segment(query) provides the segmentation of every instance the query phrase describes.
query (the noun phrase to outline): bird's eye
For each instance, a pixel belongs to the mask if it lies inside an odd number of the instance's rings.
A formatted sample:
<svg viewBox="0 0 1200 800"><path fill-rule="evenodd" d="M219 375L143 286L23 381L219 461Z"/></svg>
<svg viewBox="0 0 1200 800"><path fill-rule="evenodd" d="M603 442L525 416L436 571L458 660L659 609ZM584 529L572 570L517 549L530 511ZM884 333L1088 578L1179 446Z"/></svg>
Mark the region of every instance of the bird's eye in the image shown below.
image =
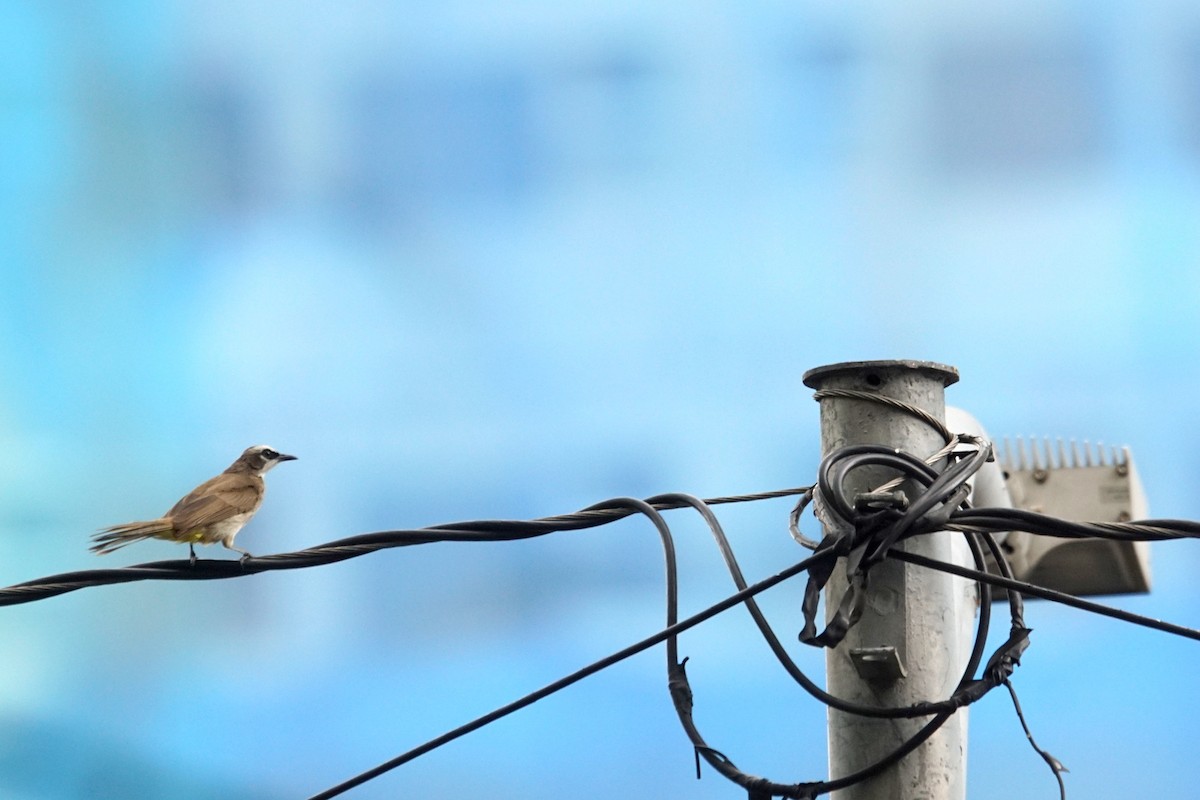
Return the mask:
<svg viewBox="0 0 1200 800"><path fill-rule="evenodd" d="M262 455L269 460L274 460L280 455L278 452L271 449L267 449L262 452Z"/></svg>

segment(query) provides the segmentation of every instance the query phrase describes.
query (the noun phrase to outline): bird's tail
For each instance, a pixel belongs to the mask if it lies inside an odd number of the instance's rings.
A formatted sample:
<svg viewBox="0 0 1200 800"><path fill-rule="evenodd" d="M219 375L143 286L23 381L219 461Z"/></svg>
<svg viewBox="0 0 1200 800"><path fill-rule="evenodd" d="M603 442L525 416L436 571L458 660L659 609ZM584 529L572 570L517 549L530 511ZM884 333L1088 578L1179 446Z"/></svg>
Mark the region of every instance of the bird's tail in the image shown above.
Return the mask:
<svg viewBox="0 0 1200 800"><path fill-rule="evenodd" d="M150 538L171 538L162 536L173 532L173 526L170 520L165 518L159 518L154 520L129 522L105 528L93 535L92 539L94 543L90 549L97 554L106 554L114 551L128 544Z"/></svg>

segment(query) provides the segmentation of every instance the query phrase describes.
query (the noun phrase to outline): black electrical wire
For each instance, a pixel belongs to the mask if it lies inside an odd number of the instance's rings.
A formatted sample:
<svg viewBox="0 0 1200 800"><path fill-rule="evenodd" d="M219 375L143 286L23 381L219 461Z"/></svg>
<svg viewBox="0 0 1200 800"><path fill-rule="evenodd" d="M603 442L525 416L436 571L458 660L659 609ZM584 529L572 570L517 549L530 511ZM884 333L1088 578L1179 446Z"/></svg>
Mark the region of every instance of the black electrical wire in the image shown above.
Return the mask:
<svg viewBox="0 0 1200 800"><path fill-rule="evenodd" d="M799 670L779 641L752 597L744 603L780 663L801 685L830 706L872 717L908 717L937 712L936 716L885 757L853 774L821 782L783 784L741 772L725 754L708 745L697 729L692 714L693 697L683 661L670 669L668 683L678 716L697 753L726 778L746 788L753 796L773 796L808 798L849 786L879 774L924 742L961 707L979 699L998 685L1006 682L1028 641L1028 629L1024 627L1021 596L1013 591L1009 596L1013 627L1009 639L995 651L982 678L972 678L982 658L990 617L991 585L983 581L979 585L981 608L980 621L971 654L954 695L948 701L917 704L905 709L883 709L850 703L817 687ZM940 473L911 457L898 459L901 472L927 486L926 493L937 499L931 503L923 494L898 523L905 526L915 521L908 515L928 515L939 502L956 508L965 496L961 486L990 456L990 447L979 447L974 455ZM710 529L736 585L744 588L745 580L720 522L702 500L679 494L651 498L651 502L665 501L686 503L699 512ZM830 465L847 453L846 464L856 459L893 456L895 452L881 453L873 448L845 448L822 465ZM861 461L843 469L821 469L827 490L846 496L840 485L848 471L867 462ZM982 536L1003 573L1012 576L1003 554L993 538L985 532ZM968 536L967 543L979 571L987 568L978 541ZM805 492L790 522L798 535L798 516L812 492ZM825 549L813 554L830 558L833 550ZM901 537L890 532L881 541L894 541ZM849 511L850 503L834 503Z"/></svg>
<svg viewBox="0 0 1200 800"><path fill-rule="evenodd" d="M1006 679L1004 684L1010 694L1018 720L1032 749L1045 761L1053 773L1058 784L1060 795L1060 800L1066 800L1066 788L1062 773L1069 771L1059 760L1037 744L1027 723L1015 690L1010 681Z"/></svg>
<svg viewBox="0 0 1200 800"><path fill-rule="evenodd" d="M536 702L567 687L692 628L762 592L805 572L816 558L811 556L769 577L757 582L713 605L676 623L525 696L427 742L329 789L312 796L309 800L328 800L462 736Z"/></svg>
<svg viewBox="0 0 1200 800"><path fill-rule="evenodd" d="M906 562L946 572L1008 590L1011 598L1016 593L1031 595L1100 615L1200 642L1200 630L1148 617L1121 609L1086 600L1076 596L1027 582L934 559L901 550L893 550L891 555Z"/></svg>
<svg viewBox="0 0 1200 800"><path fill-rule="evenodd" d="M427 752L539 700L665 638L668 668L677 661L677 639L675 633L671 632L662 637L650 637L654 642L641 646L646 640L574 673L435 739L417 748L314 796L312 800L333 797ZM665 631L672 631L678 621L678 599L677 564L674 544L670 530L661 514L647 502L633 498L618 498L583 509L582 516L596 511L607 512L624 511L643 514L650 519L660 536L665 560L667 622Z"/></svg>
<svg viewBox="0 0 1200 800"><path fill-rule="evenodd" d="M901 759L935 733L953 714L960 704L951 704L948 710L942 710L893 751L874 763L854 773L829 780L795 784L782 784L744 773L723 753L709 746L700 733L692 716L693 694L686 674L685 661L668 666L668 683L678 716L697 753L726 778L742 786L753 794L798 798L811 798L855 784L878 774ZM807 689L814 689L819 699L827 700L830 705L868 716L901 717L927 715L933 712L910 709L882 709L848 702L823 691L807 678L785 651L752 597L746 597L745 604L769 645L787 671ZM675 494L650 499L680 501L691 506L700 513L715 538L738 589L745 589L745 581L732 549L717 518L703 502L691 496ZM975 647L960 685L966 684L978 664L986 637L989 611L982 615ZM975 545L979 563L983 563L982 554ZM984 593L991 591L985 586Z"/></svg>
<svg viewBox="0 0 1200 800"><path fill-rule="evenodd" d="M894 751L875 764L853 774L828 781L799 784L781 784L747 775L736 768L728 758L706 744L691 719L691 691L687 683L683 662L678 661L675 636L682 630L738 603L753 604L753 595L786 577L782 573L773 580L747 587L719 522L704 502L688 495L673 494L654 497L645 502L629 499L609 501L584 511L632 509L649 517L655 524L662 538L667 567L668 627L660 633L443 735L315 796L313 800L333 797L402 764L545 697L660 641L667 641L669 685L685 730L693 740L695 750L722 774L748 788L789 797L811 797L848 786L877 774L916 748L950 718L957 704L939 713ZM665 521L654 509L660 506L680 507L691 506L702 514L732 565L731 571L740 590L736 595L682 623L677 623L676 614L673 543ZM981 651L977 644L963 680L964 685L978 664ZM789 571L798 574L826 555L814 555ZM777 637L771 631L768 636L783 653ZM975 547L977 565L983 563L982 554ZM755 604L756 616L770 629ZM986 626L981 626L981 633L986 637ZM896 716L912 716L908 712Z"/></svg>
<svg viewBox="0 0 1200 800"><path fill-rule="evenodd" d="M28 603L89 587L149 580L180 581L230 579L265 572L306 568L334 563L386 549L439 542L509 541L536 537L556 532L591 528L625 518L637 512L629 508L600 503L578 512L533 520L486 520L452 523L419 529L383 531L352 536L299 551L233 560L199 559L193 564L187 559L152 562L123 568L91 569L58 574L0 588L0 607ZM751 494L716 497L706 501L712 505L755 501L803 494L807 487ZM664 504L655 509L660 511L679 507Z"/></svg>
<svg viewBox="0 0 1200 800"><path fill-rule="evenodd" d="M917 748L956 712L1003 683L1011 694L1017 715L1031 745L1053 770L1064 798L1063 765L1034 742L1009 679L1030 639L1023 617L1023 595L1034 596L1199 641L1200 631L1102 605L1016 579L993 534L1015 531L1067 538L1103 538L1118 541L1157 541L1200 537L1200 522L1160 519L1121 523L1073 522L1018 509L971 507L966 501L971 476L991 457L989 443L946 431L947 447L926 461L894 449L868 445L846 447L829 454L821 463L816 486L702 500L683 494L660 495L645 501L620 497L573 513L532 520L475 520L408 530L383 531L348 537L301 551L235 560L160 561L123 568L68 572L0 589L0 606L31 602L88 587L145 580L212 580L334 563L385 549L438 542L511 541L595 527L638 513L651 519L662 541L666 576L666 627L655 634L313 797L333 797L661 642L666 642L669 689L681 722L698 756L727 778L746 788L752 798L786 797L810 798L869 779ZM806 691L831 708L861 716L896 719L929 716L929 720L878 762L852 774L808 783L784 784L745 773L703 739L692 717L693 694L677 646L678 634L738 604L744 604L779 663ZM976 581L981 603L975 641L961 678L950 698L925 700L903 708L875 708L838 698L815 684L796 666L753 598L757 593L806 571L804 641L832 647L858 618L870 568L889 557ZM814 555L765 580L748 585L711 505L802 495L788 522L796 541L815 548ZM711 531L739 592L682 621L678 621L678 579L673 537L660 511L690 507L700 514ZM901 543L926 533L949 530L964 534L976 568L947 563L905 550ZM820 594L836 562L844 559L852 585L823 635L811 630ZM989 626L992 586L1007 590L1011 621L1010 636L981 667ZM864 467L893 473L894 479L871 492L851 492L848 477ZM799 516L814 500L827 532L822 542L811 542L799 532ZM983 556L986 547L994 566Z"/></svg>

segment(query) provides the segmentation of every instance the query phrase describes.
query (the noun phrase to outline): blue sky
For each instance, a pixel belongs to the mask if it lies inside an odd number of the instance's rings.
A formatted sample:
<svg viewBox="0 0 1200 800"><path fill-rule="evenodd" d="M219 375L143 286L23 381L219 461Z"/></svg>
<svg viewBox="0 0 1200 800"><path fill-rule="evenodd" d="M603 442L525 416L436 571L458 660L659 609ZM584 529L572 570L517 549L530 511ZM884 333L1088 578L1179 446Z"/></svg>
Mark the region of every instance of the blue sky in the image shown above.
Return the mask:
<svg viewBox="0 0 1200 800"><path fill-rule="evenodd" d="M14 2L0 13L0 582L179 556L172 544L152 542L97 560L86 537L105 524L156 515L251 444L265 442L301 457L270 474L267 503L237 542L257 554L297 549L355 533L477 518L551 516L613 496L685 491L705 497L811 483L819 455L817 407L799 378L807 368L847 359L918 358L956 365L963 378L946 396L997 435L1046 435L1130 445L1156 516L1200 519L1194 487L1200 186L1200 13L1183 3L922 4L621 3L575 8L549 3L331 4L116 2L85 9ZM10 797L297 797L320 790L657 630L663 618L660 554L651 525L634 521L522 543L413 547L319 569L196 585L141 584L93 589L0 612L0 790ZM742 793L712 773L695 782L691 752L671 709L656 649L363 787L354 797L428 796L729 798ZM1195 735L1194 644L1043 603L1030 604L1033 643L1014 679L1037 740L1067 764L1070 796L1184 796ZM794 782L824 776L825 714L783 676L739 609L683 637L704 735L747 771ZM1052 776L1027 745L1007 701L996 694L971 710L970 797L1056 797ZM774 573L802 555L786 533L787 500L720 511L750 579ZM1154 545L1154 592L1113 603L1184 624L1200 624L1195 546ZM706 529L676 511L684 614L732 591ZM800 585L783 586L762 601L786 642L799 630ZM823 659L796 647L803 664L819 675Z"/></svg>

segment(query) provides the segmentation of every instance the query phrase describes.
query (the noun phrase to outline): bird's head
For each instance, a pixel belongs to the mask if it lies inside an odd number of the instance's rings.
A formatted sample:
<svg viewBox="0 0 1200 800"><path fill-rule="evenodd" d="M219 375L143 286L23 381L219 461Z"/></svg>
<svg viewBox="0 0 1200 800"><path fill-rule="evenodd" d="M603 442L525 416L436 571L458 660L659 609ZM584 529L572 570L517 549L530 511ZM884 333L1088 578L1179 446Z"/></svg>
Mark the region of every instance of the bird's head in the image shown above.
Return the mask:
<svg viewBox="0 0 1200 800"><path fill-rule="evenodd" d="M266 445L256 445L246 449L230 468L230 471L245 471L262 476L276 465L284 461L297 460L295 456L283 454Z"/></svg>

